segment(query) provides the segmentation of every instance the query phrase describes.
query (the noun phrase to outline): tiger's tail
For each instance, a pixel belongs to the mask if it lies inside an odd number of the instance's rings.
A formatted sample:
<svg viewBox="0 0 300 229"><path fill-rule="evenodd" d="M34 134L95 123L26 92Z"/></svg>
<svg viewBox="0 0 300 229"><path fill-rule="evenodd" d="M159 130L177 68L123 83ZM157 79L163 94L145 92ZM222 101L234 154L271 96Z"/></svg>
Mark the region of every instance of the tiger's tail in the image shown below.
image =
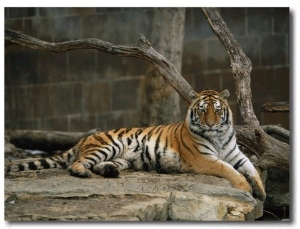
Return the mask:
<svg viewBox="0 0 300 229"><path fill-rule="evenodd" d="M75 150L71 149L69 150L64 152L58 155L56 155L52 157L33 160L31 161L23 162L19 164L12 164L5 167L5 174L7 174L11 172L25 171L34 170L38 170L54 168L67 168L70 164L74 162L76 156L74 151Z"/></svg>

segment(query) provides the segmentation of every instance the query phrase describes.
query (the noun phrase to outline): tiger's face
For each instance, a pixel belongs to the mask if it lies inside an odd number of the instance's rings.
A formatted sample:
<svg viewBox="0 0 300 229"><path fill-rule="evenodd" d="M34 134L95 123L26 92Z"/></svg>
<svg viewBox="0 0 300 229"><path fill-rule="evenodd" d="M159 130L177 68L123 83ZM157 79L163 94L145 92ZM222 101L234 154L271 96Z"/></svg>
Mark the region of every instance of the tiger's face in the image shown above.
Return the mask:
<svg viewBox="0 0 300 229"><path fill-rule="evenodd" d="M232 123L232 115L227 103L227 99L229 96L229 91L226 89L220 92L212 90L205 90L199 93L197 97L194 98L189 108L187 119L188 124L191 130L196 133L223 130L225 126Z"/></svg>

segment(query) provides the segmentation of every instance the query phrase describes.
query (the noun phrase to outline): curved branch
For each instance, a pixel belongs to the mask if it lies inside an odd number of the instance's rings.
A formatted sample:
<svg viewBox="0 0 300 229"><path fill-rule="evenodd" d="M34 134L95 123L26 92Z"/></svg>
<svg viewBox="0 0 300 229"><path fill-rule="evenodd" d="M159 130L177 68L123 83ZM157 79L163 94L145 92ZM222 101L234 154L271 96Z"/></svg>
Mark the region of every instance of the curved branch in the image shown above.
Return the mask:
<svg viewBox="0 0 300 229"><path fill-rule="evenodd" d="M290 136L290 131L287 130L277 125L264 125L260 127L266 132L266 133L270 135L271 134L273 134L281 137L287 140L289 140Z"/></svg>
<svg viewBox="0 0 300 229"><path fill-rule="evenodd" d="M57 53L64 52L71 50L84 49L95 49L99 51L107 53L118 56L134 57L143 59L149 62L162 76L181 96L188 104L191 102L191 98L196 92L192 88L189 83L185 80L171 63L154 49L152 48L151 44L144 35L140 34L138 41L138 47L133 47L118 45L113 44L99 39L93 38L74 40L58 43L52 43L40 40L18 32L9 29L5 29L5 40L9 45L11 42L34 49L39 50L53 52Z"/></svg>

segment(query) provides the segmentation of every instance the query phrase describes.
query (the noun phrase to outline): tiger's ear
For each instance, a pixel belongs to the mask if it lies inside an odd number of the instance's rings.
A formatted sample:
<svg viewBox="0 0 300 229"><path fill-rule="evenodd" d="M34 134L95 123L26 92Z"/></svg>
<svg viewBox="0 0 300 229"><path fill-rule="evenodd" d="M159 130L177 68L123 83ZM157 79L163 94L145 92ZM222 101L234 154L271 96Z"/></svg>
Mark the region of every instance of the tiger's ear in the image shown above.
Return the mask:
<svg viewBox="0 0 300 229"><path fill-rule="evenodd" d="M222 90L220 93L219 91L219 96L227 100L227 99L230 95L230 93L228 89L226 89Z"/></svg>

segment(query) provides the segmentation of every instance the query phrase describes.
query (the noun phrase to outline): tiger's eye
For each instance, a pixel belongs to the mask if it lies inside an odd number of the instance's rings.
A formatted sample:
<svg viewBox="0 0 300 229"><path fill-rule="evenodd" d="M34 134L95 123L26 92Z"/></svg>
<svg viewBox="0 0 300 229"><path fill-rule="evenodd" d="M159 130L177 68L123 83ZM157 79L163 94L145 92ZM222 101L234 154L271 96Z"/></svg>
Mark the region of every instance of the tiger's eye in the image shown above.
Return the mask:
<svg viewBox="0 0 300 229"><path fill-rule="evenodd" d="M205 111L205 107L203 106L199 106L199 108L198 108L200 112L204 113Z"/></svg>
<svg viewBox="0 0 300 229"><path fill-rule="evenodd" d="M218 106L215 108L215 112L220 112L221 110L221 106Z"/></svg>

